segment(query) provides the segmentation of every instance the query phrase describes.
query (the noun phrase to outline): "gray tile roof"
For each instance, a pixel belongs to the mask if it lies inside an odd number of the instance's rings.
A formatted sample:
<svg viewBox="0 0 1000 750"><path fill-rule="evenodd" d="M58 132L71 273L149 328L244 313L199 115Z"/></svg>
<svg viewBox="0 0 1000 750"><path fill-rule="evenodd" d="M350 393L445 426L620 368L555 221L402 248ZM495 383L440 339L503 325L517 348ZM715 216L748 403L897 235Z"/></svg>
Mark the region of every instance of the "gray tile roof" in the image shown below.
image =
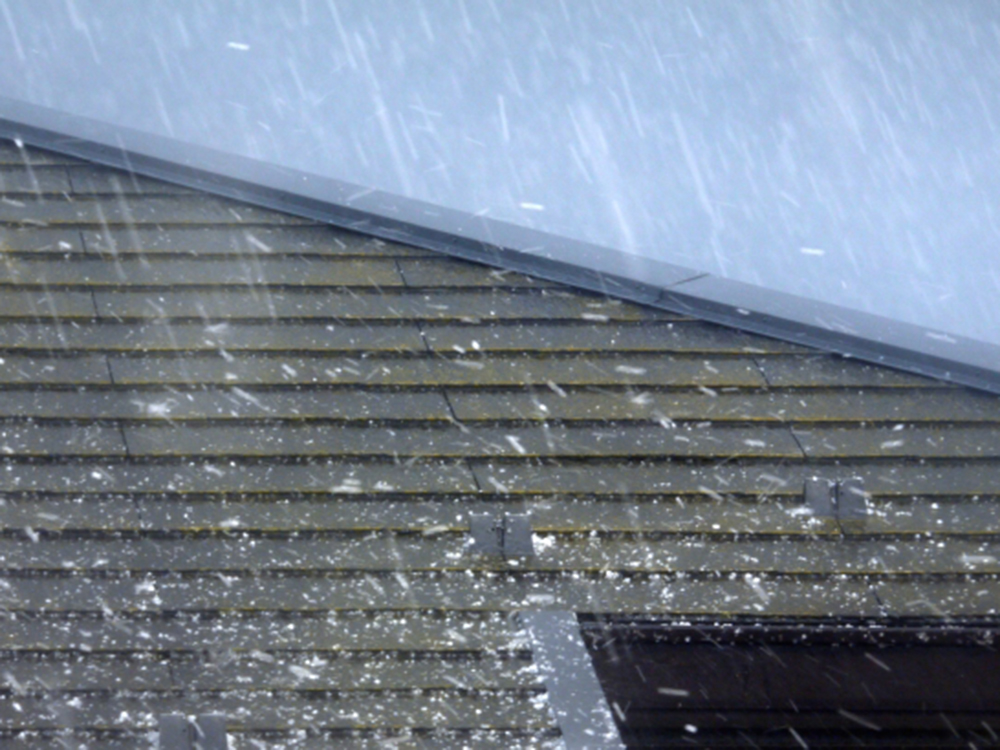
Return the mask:
<svg viewBox="0 0 1000 750"><path fill-rule="evenodd" d="M0 145L0 615L0 736L14 748L147 746L161 713L226 714L235 747L546 747L558 735L526 637L512 613L533 608L678 617L986 617L1000 610L1000 492L1000 399L389 243L39 152ZM536 556L508 561L472 554L468 544L470 513L528 512L536 535ZM863 478L871 513L862 529L811 516L803 502L803 482L811 476Z"/></svg>

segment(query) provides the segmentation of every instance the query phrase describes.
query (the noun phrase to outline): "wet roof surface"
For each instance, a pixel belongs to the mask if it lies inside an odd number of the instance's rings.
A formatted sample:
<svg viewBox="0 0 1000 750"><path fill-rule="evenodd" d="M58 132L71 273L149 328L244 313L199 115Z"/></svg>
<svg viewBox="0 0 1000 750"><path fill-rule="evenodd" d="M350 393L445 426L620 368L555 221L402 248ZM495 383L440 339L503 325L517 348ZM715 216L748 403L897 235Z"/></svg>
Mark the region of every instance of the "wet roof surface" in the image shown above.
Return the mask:
<svg viewBox="0 0 1000 750"><path fill-rule="evenodd" d="M388 738L403 747L544 747L557 735L525 636L511 613L527 609L723 618L995 616L999 607L1000 398L478 266L4 143L0 145L0 451L0 608L0 729L16 748L51 747L54 739L125 748L151 741L160 713L223 713L235 747L383 747ZM507 561L473 554L468 543L470 513L527 512L535 533L535 557ZM861 526L813 516L803 501L803 482L811 476L863 479L871 513Z"/></svg>

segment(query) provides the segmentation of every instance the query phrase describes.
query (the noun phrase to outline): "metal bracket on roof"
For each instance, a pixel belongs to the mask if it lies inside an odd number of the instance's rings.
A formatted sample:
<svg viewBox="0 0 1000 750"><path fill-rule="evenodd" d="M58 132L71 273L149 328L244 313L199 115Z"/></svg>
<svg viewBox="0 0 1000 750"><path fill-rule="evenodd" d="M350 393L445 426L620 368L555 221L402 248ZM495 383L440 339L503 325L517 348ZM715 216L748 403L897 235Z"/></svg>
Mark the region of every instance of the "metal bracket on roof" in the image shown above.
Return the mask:
<svg viewBox="0 0 1000 750"><path fill-rule="evenodd" d="M837 483L837 502L838 520L844 533L857 533L863 531L868 514L867 494L864 489L863 480L859 478L851 478Z"/></svg>
<svg viewBox="0 0 1000 750"><path fill-rule="evenodd" d="M194 721L189 721L185 716L178 714L159 715L159 735L158 746L159 750L225 750L229 747L226 729L225 717L212 714L199 715Z"/></svg>
<svg viewBox="0 0 1000 750"><path fill-rule="evenodd" d="M838 523L843 533L856 533L863 531L868 514L867 498L862 479L857 477L840 480L835 482L824 478L814 477L806 480L804 490L805 503L815 517L835 519Z"/></svg>
<svg viewBox="0 0 1000 750"><path fill-rule="evenodd" d="M568 611L531 611L520 613L520 621L528 632L532 645L532 657L544 681L549 705L561 732L563 745L566 750L625 750L619 731L581 634L576 614Z"/></svg>
<svg viewBox="0 0 1000 750"><path fill-rule="evenodd" d="M518 557L530 557L535 554L529 517L525 514L505 514L498 516L483 514L471 514L470 519L471 548L475 554L503 556L507 558Z"/></svg>

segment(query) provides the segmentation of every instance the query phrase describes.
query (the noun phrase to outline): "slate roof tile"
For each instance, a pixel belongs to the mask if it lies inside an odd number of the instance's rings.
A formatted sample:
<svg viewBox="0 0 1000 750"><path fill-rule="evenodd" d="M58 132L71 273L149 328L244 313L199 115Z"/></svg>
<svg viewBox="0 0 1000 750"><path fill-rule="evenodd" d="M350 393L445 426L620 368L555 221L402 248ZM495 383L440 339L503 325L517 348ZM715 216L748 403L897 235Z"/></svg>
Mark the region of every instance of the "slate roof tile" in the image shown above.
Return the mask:
<svg viewBox="0 0 1000 750"><path fill-rule="evenodd" d="M376 257L425 257L429 252L405 246L387 243L371 237L337 231L325 226L305 225L239 227L234 224L221 223L199 227L169 226L134 224L123 226L110 224L96 228L85 228L77 232L87 252L98 255L139 255L150 258L162 255L202 258L222 256L290 254L300 256L356 256L369 259ZM25 233L7 229L10 234L20 237Z"/></svg>
<svg viewBox="0 0 1000 750"><path fill-rule="evenodd" d="M998 398L439 256L0 141L0 608L0 740L14 748L52 747L54 742L130 748L150 743L159 713L225 713L235 747L290 746L548 747L558 736L517 610L559 608L588 614L639 613L679 618L994 617L1000 607ZM527 512L535 532L536 556L506 560L472 553L467 538L472 512ZM812 516L802 502L804 481L813 476L863 479L871 513L860 529Z"/></svg>

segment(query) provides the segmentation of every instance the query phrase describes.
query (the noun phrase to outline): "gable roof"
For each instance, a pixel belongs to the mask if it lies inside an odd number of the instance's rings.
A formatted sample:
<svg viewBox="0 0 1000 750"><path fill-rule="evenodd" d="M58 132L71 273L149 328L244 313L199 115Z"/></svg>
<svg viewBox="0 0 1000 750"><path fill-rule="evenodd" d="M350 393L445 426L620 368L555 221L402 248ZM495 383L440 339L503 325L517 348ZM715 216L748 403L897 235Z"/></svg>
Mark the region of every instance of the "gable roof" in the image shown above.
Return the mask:
<svg viewBox="0 0 1000 750"><path fill-rule="evenodd" d="M150 736L161 713L224 713L237 746L377 747L386 740L422 747L555 746L559 734L516 612L536 609L669 618L993 618L1000 603L996 542L1000 398L374 239L39 151L22 151L0 145L0 337L3 608L0 726L16 747L42 747L60 741L129 746ZM526 512L536 535L536 556L511 561L471 553L470 516L480 513ZM862 529L810 514L803 502L803 483L812 476L863 479L870 509Z"/></svg>

